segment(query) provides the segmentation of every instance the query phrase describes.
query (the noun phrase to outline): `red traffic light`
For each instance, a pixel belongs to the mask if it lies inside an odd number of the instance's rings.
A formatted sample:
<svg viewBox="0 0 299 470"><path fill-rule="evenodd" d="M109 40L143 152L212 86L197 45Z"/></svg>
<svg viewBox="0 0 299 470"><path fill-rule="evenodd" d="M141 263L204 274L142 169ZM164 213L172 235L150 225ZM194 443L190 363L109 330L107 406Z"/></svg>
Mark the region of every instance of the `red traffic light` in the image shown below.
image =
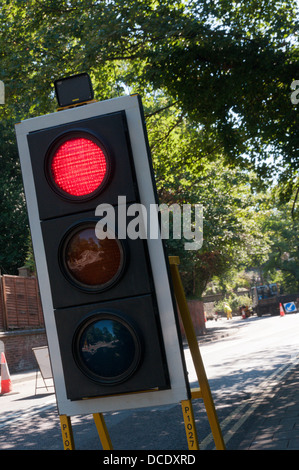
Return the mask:
<svg viewBox="0 0 299 470"><path fill-rule="evenodd" d="M108 175L109 167L108 159L102 147L93 139L83 136L76 137L64 138L62 142L58 141L51 153L49 158L50 174L50 178L56 187L67 196L76 197L88 196L102 188Z"/></svg>

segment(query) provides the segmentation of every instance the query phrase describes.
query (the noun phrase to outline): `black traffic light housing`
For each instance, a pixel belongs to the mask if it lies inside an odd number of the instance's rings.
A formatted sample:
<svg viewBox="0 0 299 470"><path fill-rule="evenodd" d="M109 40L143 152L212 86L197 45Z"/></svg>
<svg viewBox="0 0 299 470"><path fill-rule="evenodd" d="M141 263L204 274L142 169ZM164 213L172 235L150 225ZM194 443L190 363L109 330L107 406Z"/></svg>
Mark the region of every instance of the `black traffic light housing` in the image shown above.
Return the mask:
<svg viewBox="0 0 299 470"><path fill-rule="evenodd" d="M97 411L101 411L177 401L188 397L189 393L174 301L169 280L164 248L161 239L123 237L123 227L119 226L120 217L126 216L127 227L133 216L128 216L127 209L132 205L142 205L147 209L157 202L140 98L132 96L93 104L26 121L16 126L20 157L50 353L58 403L60 412L67 414L78 413L98 407ZM104 215L97 216L97 208L101 206L103 215L107 206L116 215L110 224ZM100 225L109 235L106 239L99 239L97 229Z"/></svg>

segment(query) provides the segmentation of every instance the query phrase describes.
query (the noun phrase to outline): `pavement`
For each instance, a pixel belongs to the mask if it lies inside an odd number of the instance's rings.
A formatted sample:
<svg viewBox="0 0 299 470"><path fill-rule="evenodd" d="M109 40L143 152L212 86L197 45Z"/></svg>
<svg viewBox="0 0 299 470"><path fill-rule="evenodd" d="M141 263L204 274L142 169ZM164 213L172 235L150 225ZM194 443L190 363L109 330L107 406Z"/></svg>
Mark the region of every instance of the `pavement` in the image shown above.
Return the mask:
<svg viewBox="0 0 299 470"><path fill-rule="evenodd" d="M266 399L257 408L251 421L246 423L246 432L247 436L245 440L239 444L238 450L299 450L299 364L295 364L294 366L289 368L287 372L284 376L276 385Z"/></svg>
<svg viewBox="0 0 299 470"><path fill-rule="evenodd" d="M299 450L299 358L296 358L293 364L285 365L272 382L269 381L267 390L263 390L264 393L257 397L254 412L250 418L245 420L243 425L246 432L246 438L239 443L228 442L227 449L238 450ZM203 337L199 337L199 344L209 341L215 341L236 334L238 330L238 326L234 324L234 328L222 328L231 322L219 322L219 328L216 321L212 328L207 328L207 334Z"/></svg>
<svg viewBox="0 0 299 470"><path fill-rule="evenodd" d="M243 425L246 432L246 438L235 446L229 444L226 449L239 450L299 450L299 362L297 357L297 361L284 368L282 373L277 375L275 380L271 385L267 393L263 393L257 401L255 410L251 417L245 421ZM212 330L203 338L200 337L199 344L203 341L212 341L235 333L236 329L228 329L225 332L217 333L217 328ZM30 371L17 374L12 374L11 379L13 384L27 381L28 380L35 380L37 372Z"/></svg>

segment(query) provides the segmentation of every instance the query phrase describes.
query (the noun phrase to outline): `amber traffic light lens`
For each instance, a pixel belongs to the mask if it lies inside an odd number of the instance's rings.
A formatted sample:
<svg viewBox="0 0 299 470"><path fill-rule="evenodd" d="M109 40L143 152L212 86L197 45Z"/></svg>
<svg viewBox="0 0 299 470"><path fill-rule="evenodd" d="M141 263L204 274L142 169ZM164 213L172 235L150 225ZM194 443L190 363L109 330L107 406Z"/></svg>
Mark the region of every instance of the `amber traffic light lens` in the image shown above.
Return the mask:
<svg viewBox="0 0 299 470"><path fill-rule="evenodd" d="M96 237L95 230L95 224L84 224L71 231L66 238L62 249L63 265L66 273L77 286L94 290L100 290L108 287L118 279L122 271L124 264L124 252L121 244L117 238L106 238L101 240Z"/></svg>
<svg viewBox="0 0 299 470"><path fill-rule="evenodd" d="M88 138L82 137L74 137L64 141L57 147L51 157L50 168L51 176L52 180L58 189L67 195L74 197L88 196L101 187L104 182L107 175L108 167L108 162L104 150L94 141Z"/></svg>

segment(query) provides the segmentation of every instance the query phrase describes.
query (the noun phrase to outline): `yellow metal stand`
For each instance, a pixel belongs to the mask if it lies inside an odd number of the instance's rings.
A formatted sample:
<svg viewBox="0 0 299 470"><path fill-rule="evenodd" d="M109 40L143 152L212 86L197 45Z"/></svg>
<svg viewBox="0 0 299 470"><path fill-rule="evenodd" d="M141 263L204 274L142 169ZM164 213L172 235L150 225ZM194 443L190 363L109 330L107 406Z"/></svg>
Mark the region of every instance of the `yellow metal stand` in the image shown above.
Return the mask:
<svg viewBox="0 0 299 470"><path fill-rule="evenodd" d="M92 415L93 416L98 433L102 444L103 450L113 450L112 442L111 441L107 428L103 415L101 413L97 413ZM63 441L64 450L75 450L75 447L71 422L70 417L65 415L60 415L60 419L61 429Z"/></svg>
<svg viewBox="0 0 299 470"><path fill-rule="evenodd" d="M97 429L100 439L102 444L103 450L113 450L112 442L111 441L105 421L103 416L102 413L96 413L98 414L93 414L93 416Z"/></svg>
<svg viewBox="0 0 299 470"><path fill-rule="evenodd" d="M174 290L178 306L195 368L199 385L201 387L191 390L191 399L182 400L181 403L188 446L188 450L199 450L199 446L195 424L192 402L192 399L203 399L215 444L217 450L224 450L225 446L218 420L211 393L198 345L193 324L191 318L181 280L178 268L179 262L179 257L171 256L169 260ZM96 412L93 416L102 445L104 450L113 450L112 444L103 415ZM70 417L61 414L60 419L64 450L70 450L75 449Z"/></svg>
<svg viewBox="0 0 299 470"><path fill-rule="evenodd" d="M199 450L199 447L197 434L195 424L193 409L191 400L182 400L181 403L184 421L187 440L189 450Z"/></svg>
<svg viewBox="0 0 299 470"><path fill-rule="evenodd" d="M64 450L74 450L75 448L72 429L70 417L69 417L65 415L60 415L60 420L62 436L64 448Z"/></svg>
<svg viewBox="0 0 299 470"><path fill-rule="evenodd" d="M217 450L224 450L225 446L218 420L214 404L206 374L202 360L196 337L194 327L192 322L185 295L178 268L180 262L178 256L170 256L169 260L174 290L180 314L183 324L192 357L200 388L191 390L191 399L201 398L203 399L215 444Z"/></svg>

